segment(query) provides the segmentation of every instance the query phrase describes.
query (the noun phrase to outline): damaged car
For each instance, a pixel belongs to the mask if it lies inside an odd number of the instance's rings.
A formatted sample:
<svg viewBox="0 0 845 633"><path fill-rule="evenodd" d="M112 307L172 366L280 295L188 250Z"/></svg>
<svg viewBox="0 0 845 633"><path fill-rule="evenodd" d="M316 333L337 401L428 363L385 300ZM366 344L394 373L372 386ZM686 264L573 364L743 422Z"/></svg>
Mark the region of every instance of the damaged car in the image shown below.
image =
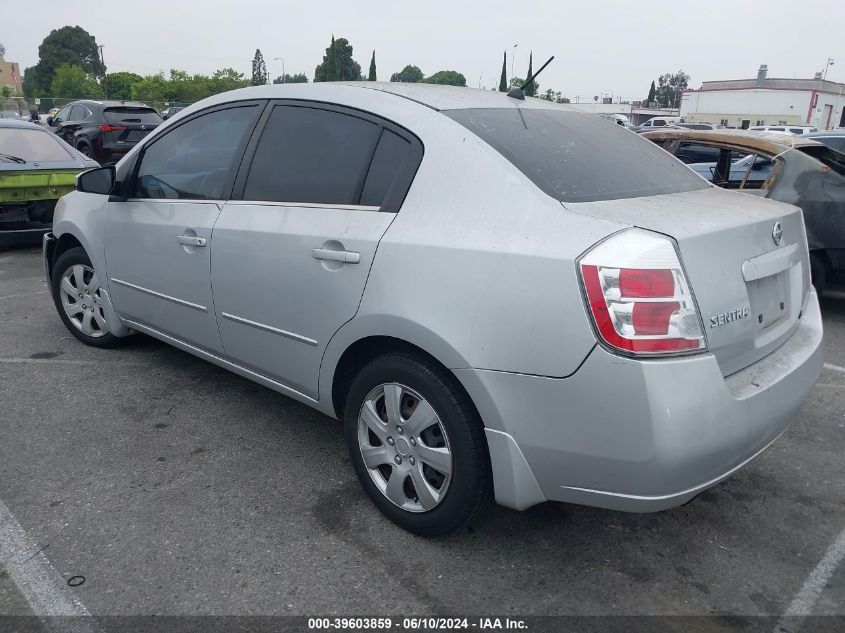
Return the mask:
<svg viewBox="0 0 845 633"><path fill-rule="evenodd" d="M845 155L819 142L806 138L758 134L735 130L727 131L668 130L644 133L644 137L654 142L684 162L692 169L717 186L796 205L803 210L809 248L813 283L819 289L845 276Z"/></svg>
<svg viewBox="0 0 845 633"><path fill-rule="evenodd" d="M95 161L89 159L41 126L19 120L1 119L0 124L0 245L23 239L35 232L37 238L51 227L54 208L59 198L74 189L76 176L82 171L99 166Z"/></svg>

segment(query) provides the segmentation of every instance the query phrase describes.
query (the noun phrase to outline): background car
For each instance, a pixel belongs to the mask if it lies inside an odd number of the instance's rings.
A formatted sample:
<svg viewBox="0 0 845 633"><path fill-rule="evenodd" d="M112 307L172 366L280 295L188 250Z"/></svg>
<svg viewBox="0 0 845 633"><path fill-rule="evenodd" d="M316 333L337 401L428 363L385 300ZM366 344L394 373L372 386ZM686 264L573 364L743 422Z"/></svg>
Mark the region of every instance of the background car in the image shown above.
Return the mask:
<svg viewBox="0 0 845 633"><path fill-rule="evenodd" d="M141 140L161 123L162 119L156 110L142 103L115 101L102 101L84 100L72 102L63 107L55 116L48 118L47 122L59 137L84 154L102 164L111 164L116 162Z"/></svg>
<svg viewBox="0 0 845 633"><path fill-rule="evenodd" d="M2 110L0 113L0 119L14 119L19 120L22 118L18 112L13 110Z"/></svg>
<svg viewBox="0 0 845 633"><path fill-rule="evenodd" d="M748 128L748 131L757 132L778 132L792 134L798 136L806 135L813 132L817 132L818 128L809 126L791 125L784 125L764 126L752 126Z"/></svg>
<svg viewBox="0 0 845 633"><path fill-rule="evenodd" d="M161 115L163 120L166 120L184 109L184 106L169 106Z"/></svg>
<svg viewBox="0 0 845 633"><path fill-rule="evenodd" d="M811 259L813 282L817 288L824 289L829 282L845 277L845 155L810 138L740 131L660 130L643 135L687 163L691 157L711 156L707 162L687 166L718 186L797 205L803 210Z"/></svg>
<svg viewBox="0 0 845 633"><path fill-rule="evenodd" d="M65 143L41 126L23 121L10 119L0 119L0 244L25 240L34 233L39 240L41 234L50 228L56 201L63 195L73 190L76 176L79 172L99 165Z"/></svg>
<svg viewBox="0 0 845 633"><path fill-rule="evenodd" d="M837 129L808 133L805 137L821 143L835 150L845 153L845 129Z"/></svg>

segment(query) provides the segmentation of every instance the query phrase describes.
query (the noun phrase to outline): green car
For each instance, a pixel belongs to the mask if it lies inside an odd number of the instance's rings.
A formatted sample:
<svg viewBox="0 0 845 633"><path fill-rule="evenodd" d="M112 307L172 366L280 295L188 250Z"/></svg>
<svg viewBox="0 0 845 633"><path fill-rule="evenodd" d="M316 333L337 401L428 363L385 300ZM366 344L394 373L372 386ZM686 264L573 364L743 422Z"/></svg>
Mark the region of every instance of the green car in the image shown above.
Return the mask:
<svg viewBox="0 0 845 633"><path fill-rule="evenodd" d="M40 236L51 228L55 204L59 198L74 189L76 175L87 169L97 167L98 163L86 157L46 129L38 125L20 120L0 118L0 245L32 240L40 240Z"/></svg>

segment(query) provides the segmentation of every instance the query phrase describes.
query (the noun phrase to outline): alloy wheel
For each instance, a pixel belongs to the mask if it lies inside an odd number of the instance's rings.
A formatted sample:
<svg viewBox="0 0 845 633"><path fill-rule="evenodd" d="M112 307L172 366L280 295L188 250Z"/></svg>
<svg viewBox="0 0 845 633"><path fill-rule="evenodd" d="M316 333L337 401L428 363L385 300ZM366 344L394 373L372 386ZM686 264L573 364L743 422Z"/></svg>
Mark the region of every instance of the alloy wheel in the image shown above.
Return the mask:
<svg viewBox="0 0 845 633"><path fill-rule="evenodd" d="M419 394L407 386L396 383L384 383L371 390L365 399L358 416L357 439L363 462L372 480L385 497L395 505L405 510L418 513L432 510L442 502L449 487L453 466L452 454L445 428L431 405Z"/></svg>
<svg viewBox="0 0 845 633"><path fill-rule="evenodd" d="M62 306L69 321L80 331L86 335L97 338L105 335L109 332L103 309L103 301L96 272L89 266L81 264L75 264L66 269L61 278L59 289Z"/></svg>

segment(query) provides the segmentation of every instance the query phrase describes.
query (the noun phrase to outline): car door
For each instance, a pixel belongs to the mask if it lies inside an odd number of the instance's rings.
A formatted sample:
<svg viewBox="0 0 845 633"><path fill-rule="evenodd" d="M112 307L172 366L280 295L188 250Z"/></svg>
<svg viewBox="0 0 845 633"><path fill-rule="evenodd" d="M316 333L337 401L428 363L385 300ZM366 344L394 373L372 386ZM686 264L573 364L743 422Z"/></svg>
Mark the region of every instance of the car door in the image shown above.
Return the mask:
<svg viewBox="0 0 845 633"><path fill-rule="evenodd" d="M232 200L225 205L215 226L211 265L215 308L225 353L232 361L315 398L322 354L333 334L356 313L378 243L398 211L422 157L422 145L415 136L381 120L356 111L325 105L277 102L268 110L246 156Z"/></svg>
<svg viewBox="0 0 845 633"><path fill-rule="evenodd" d="M71 121L71 116L74 105L68 105L60 110L55 116L53 120L54 133L67 142L65 125Z"/></svg>
<svg viewBox="0 0 845 633"><path fill-rule="evenodd" d="M71 108L67 116L67 120L61 123L57 132L60 137L72 146L75 146L74 135L77 130L81 127L83 121L90 112L83 104L74 104Z"/></svg>
<svg viewBox="0 0 845 633"><path fill-rule="evenodd" d="M210 258L213 225L230 192L236 169L263 105L258 102L241 102L202 112L169 130L146 145L139 156L134 175L126 186L126 198L109 204L106 222L106 264L111 295L115 309L126 320L208 351L223 353L211 297Z"/></svg>

